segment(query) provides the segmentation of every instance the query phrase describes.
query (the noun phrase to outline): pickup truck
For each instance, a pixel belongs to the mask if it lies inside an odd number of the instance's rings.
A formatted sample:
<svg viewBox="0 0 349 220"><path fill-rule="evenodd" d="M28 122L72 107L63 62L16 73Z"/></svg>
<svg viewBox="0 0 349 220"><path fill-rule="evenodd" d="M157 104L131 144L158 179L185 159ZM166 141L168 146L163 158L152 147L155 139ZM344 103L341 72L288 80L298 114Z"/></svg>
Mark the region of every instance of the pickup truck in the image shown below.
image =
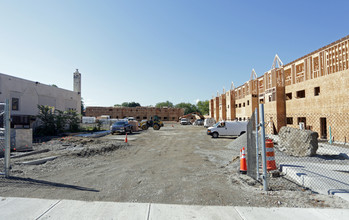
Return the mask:
<svg viewBox="0 0 349 220"><path fill-rule="evenodd" d="M191 124L189 120L190 119L184 118L182 118L180 122L181 125L190 125Z"/></svg>

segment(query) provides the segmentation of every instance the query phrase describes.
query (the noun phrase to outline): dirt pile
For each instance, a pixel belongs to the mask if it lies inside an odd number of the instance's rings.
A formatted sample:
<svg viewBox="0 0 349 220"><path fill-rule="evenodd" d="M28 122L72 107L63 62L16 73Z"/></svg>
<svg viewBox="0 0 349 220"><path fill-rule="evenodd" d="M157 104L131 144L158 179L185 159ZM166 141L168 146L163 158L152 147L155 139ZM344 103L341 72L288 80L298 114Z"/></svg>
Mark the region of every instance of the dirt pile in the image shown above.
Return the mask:
<svg viewBox="0 0 349 220"><path fill-rule="evenodd" d="M53 153L65 156L73 156L86 157L95 155L102 154L117 150L121 148L125 148L129 145L120 141L116 141L97 139L93 138L71 137L65 137L63 138L59 138L53 139L45 143L35 144L34 147L35 150L49 149Z"/></svg>

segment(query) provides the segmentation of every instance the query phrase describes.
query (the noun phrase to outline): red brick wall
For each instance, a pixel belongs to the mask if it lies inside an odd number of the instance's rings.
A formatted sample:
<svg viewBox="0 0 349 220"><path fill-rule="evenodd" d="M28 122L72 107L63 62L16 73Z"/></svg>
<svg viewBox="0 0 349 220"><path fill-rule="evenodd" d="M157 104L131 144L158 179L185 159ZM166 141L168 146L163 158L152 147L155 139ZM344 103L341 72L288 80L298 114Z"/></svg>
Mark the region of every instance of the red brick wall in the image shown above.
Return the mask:
<svg viewBox="0 0 349 220"><path fill-rule="evenodd" d="M102 115L108 115L112 118L117 118L121 119L127 117L133 117L137 120L149 119L156 114L161 120L166 121L178 121L180 116L184 115L184 109L180 108L166 108L144 107L86 107L86 111L85 115L91 117L98 117Z"/></svg>

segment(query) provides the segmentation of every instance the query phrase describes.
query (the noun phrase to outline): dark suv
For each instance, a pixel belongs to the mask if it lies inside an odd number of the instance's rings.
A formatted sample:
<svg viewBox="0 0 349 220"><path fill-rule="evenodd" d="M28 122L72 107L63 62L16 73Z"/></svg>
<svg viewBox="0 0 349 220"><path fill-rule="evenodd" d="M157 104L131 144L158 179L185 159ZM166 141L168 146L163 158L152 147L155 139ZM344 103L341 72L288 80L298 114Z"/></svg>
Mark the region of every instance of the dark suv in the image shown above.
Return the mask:
<svg viewBox="0 0 349 220"><path fill-rule="evenodd" d="M121 133L125 134L128 133L132 133L132 128L133 126L126 121L119 121L115 122L111 127L110 130L111 130L111 134L117 133Z"/></svg>

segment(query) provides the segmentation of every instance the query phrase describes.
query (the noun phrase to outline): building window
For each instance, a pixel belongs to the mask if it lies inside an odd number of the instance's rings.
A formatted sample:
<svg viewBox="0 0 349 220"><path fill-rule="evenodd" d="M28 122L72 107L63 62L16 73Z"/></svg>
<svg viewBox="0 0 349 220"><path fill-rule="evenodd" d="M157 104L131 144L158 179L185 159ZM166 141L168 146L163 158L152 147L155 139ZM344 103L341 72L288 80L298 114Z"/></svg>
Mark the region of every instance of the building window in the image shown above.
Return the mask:
<svg viewBox="0 0 349 220"><path fill-rule="evenodd" d="M300 125L302 123L304 127L302 128L306 128L307 124L306 126L306 117L298 117L297 120L298 125Z"/></svg>
<svg viewBox="0 0 349 220"><path fill-rule="evenodd" d="M229 110L229 105L227 107Z"/></svg>
<svg viewBox="0 0 349 220"><path fill-rule="evenodd" d="M141 118L138 116L135 118L138 120Z"/></svg>
<svg viewBox="0 0 349 220"><path fill-rule="evenodd" d="M236 108L239 106L236 104L235 107Z"/></svg>
<svg viewBox="0 0 349 220"><path fill-rule="evenodd" d="M245 107L245 101L243 104L243 107Z"/></svg>
<svg viewBox="0 0 349 220"><path fill-rule="evenodd" d="M241 108L241 103L239 103L239 108Z"/></svg>
<svg viewBox="0 0 349 220"><path fill-rule="evenodd" d="M315 87L314 90L314 96L319 96L320 92L320 87Z"/></svg>
<svg viewBox="0 0 349 220"><path fill-rule="evenodd" d="M147 119L146 115L145 117L144 115L143 119Z"/></svg>
<svg viewBox="0 0 349 220"><path fill-rule="evenodd" d="M287 124L293 124L293 117L287 117L286 120Z"/></svg>
<svg viewBox="0 0 349 220"><path fill-rule="evenodd" d="M297 98L305 98L305 90L299 90L301 91L297 91Z"/></svg>
<svg viewBox="0 0 349 220"><path fill-rule="evenodd" d="M247 105L249 105L249 99L247 102Z"/></svg>
<svg viewBox="0 0 349 220"><path fill-rule="evenodd" d="M172 120L175 120L175 117L172 117Z"/></svg>
<svg viewBox="0 0 349 220"><path fill-rule="evenodd" d="M286 93L286 100L292 100L292 93Z"/></svg>
<svg viewBox="0 0 349 220"><path fill-rule="evenodd" d="M18 126L24 127L23 126L29 127L30 123L30 121L29 123L30 119L29 116L11 116L11 128L15 128L13 127Z"/></svg>
<svg viewBox="0 0 349 220"><path fill-rule="evenodd" d="M167 117L164 117L164 120L167 120Z"/></svg>
<svg viewBox="0 0 349 220"><path fill-rule="evenodd" d="M19 110L19 98L12 98L12 110L17 111Z"/></svg>

